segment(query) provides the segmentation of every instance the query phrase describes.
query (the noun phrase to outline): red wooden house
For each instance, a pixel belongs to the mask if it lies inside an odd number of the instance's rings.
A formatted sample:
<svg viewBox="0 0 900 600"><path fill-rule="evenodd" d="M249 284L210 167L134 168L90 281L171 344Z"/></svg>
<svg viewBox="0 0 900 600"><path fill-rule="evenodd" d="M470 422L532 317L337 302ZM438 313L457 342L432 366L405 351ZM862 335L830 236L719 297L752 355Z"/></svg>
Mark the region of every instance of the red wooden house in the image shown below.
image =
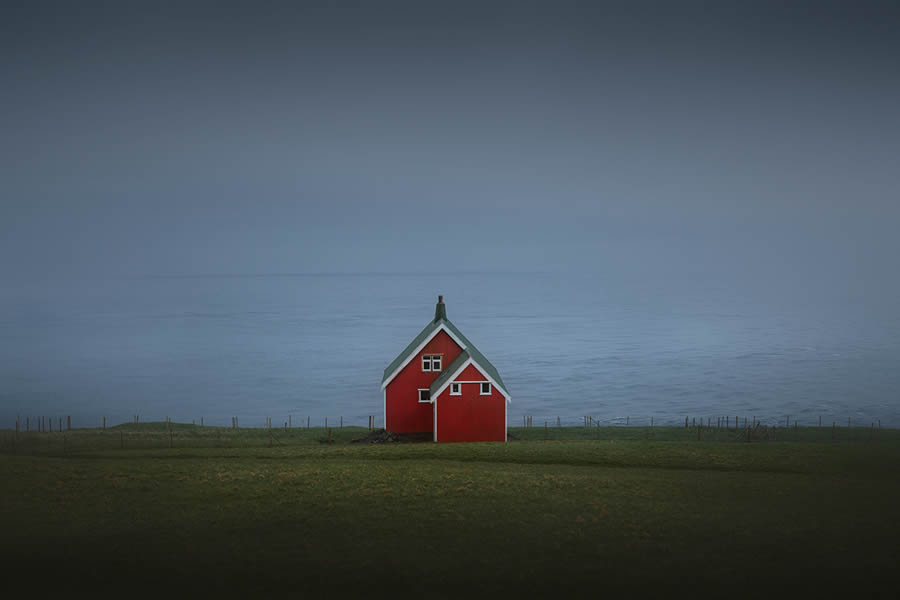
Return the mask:
<svg viewBox="0 0 900 600"><path fill-rule="evenodd" d="M382 384L384 399L385 430L396 433L432 433L435 442L490 441L507 441L507 406L510 396L497 370L447 318L443 297L439 295L434 318L385 369Z"/></svg>

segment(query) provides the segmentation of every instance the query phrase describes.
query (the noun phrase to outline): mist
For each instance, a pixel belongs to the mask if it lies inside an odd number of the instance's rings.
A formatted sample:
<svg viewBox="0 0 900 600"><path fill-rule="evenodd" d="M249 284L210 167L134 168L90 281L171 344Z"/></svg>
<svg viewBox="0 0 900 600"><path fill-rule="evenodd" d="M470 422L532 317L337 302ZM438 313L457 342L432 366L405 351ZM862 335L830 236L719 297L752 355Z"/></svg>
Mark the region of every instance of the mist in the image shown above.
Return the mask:
<svg viewBox="0 0 900 600"><path fill-rule="evenodd" d="M496 271L558 271L732 282L752 289L813 286L833 291L852 289L865 296L897 295L896 278L889 275L898 254L900 106L896 9L880 4L776 3L659 4L647 3L352 4L275 2L260 7L244 3L194 3L182 7L124 3L29 3L7 8L0 29L0 117L3 176L0 181L0 271L7 279L49 281L101 277L246 273Z"/></svg>

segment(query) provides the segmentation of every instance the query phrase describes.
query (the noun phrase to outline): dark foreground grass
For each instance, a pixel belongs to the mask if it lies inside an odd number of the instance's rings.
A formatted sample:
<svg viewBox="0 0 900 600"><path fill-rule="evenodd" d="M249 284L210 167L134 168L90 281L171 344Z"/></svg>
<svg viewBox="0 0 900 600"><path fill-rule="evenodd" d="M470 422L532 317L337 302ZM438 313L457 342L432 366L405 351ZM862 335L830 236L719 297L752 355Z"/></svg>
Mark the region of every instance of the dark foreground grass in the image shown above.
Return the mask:
<svg viewBox="0 0 900 600"><path fill-rule="evenodd" d="M595 439L571 427L572 440L533 440L499 444L417 444L361 445L343 443L366 431L332 432L333 445L318 442L328 434L312 430L270 441L266 431L233 432L229 445L197 442L171 448L134 442L115 448L115 432L73 432L70 437L85 436L61 453L39 439L26 456L27 443L19 441L18 455L0 454L2 557L7 582L22 581L124 594L154 591L178 594L204 590L220 593L283 592L311 597L529 595L595 596L609 593L676 594L768 597L797 592L806 595L896 596L900 544L900 434L886 429L875 439L852 441L806 441L742 442L739 438L697 441L677 429L628 434L634 439ZM512 430L524 439L538 431Z"/></svg>

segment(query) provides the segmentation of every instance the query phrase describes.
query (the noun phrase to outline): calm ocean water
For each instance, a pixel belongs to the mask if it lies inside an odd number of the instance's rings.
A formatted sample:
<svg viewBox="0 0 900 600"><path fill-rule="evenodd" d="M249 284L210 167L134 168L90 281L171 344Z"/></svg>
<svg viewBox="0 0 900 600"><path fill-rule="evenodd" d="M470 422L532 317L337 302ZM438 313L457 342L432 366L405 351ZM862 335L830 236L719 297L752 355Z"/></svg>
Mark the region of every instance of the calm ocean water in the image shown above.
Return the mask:
<svg viewBox="0 0 900 600"><path fill-rule="evenodd" d="M0 290L0 427L13 427L15 415L73 416L73 425L96 425L104 414L119 423L138 413L145 420L172 419L225 425L236 414L244 426L263 425L266 415L276 423L293 419L364 424L369 413L382 420L380 381L383 368L432 317L436 295L444 293L449 317L499 369L511 393L510 424L520 423L523 414L578 424L588 414L607 422L683 422L684 416L752 415L774 423L788 415L804 424L846 422L900 426L900 323L895 304L800 287L762 292L751 284L734 286L630 276L524 274L296 275L110 279L61 285L21 284Z"/></svg>

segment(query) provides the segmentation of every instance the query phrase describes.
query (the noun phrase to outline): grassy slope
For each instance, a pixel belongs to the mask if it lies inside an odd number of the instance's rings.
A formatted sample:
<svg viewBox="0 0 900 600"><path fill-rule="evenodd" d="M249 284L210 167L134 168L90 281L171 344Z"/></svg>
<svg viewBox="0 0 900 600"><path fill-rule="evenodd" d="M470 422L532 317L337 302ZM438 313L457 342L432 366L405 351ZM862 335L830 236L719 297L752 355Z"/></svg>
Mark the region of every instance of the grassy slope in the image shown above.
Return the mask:
<svg viewBox="0 0 900 600"><path fill-rule="evenodd" d="M893 571L900 558L898 519L900 434L885 429L872 441L832 442L785 441L748 444L734 441L696 441L696 431L657 428L654 432L619 428L599 432L562 428L555 435L582 439L458 445L321 445L324 432L298 430L272 438L260 430L233 432L184 428L173 449L164 448L148 424L120 449L121 435L88 431L69 433L68 456L0 456L0 526L3 532L3 563L25 578L31 571L93 586L218 586L230 591L259 585L357 595L392 589L398 592L478 591L591 594L617 587L634 589L726 586L727 595L759 595L796 584L825 595L845 585L861 592L894 590ZM365 432L347 429L333 434L342 443ZM30 449L52 451L55 442L39 439ZM512 431L524 439L545 434L537 429ZM799 430L796 439L820 435Z"/></svg>

